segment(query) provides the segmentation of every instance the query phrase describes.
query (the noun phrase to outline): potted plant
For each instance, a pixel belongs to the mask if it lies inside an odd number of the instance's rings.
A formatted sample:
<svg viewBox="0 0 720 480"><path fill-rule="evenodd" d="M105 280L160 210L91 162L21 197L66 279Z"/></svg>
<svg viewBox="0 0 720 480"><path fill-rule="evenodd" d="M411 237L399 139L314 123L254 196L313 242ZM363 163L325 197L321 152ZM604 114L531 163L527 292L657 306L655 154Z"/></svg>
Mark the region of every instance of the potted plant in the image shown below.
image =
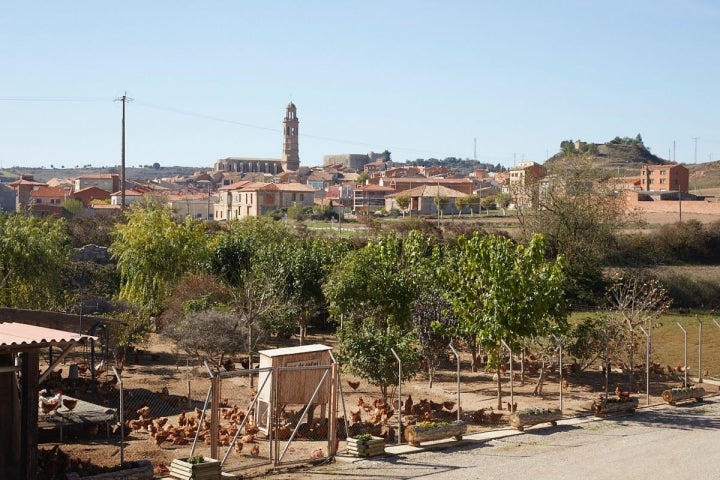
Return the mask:
<svg viewBox="0 0 720 480"><path fill-rule="evenodd" d="M219 460L204 457L200 455L187 458L179 459L175 459L171 462L170 469L170 474L172 477L184 480L213 480L221 478L221 464Z"/></svg>
<svg viewBox="0 0 720 480"><path fill-rule="evenodd" d="M617 397L607 397L601 396L592 403L591 408L595 416L600 416L611 413L624 412L634 413L640 403L636 397L623 396L619 398Z"/></svg>
<svg viewBox="0 0 720 480"><path fill-rule="evenodd" d="M541 408L531 408L529 409L512 413L509 418L509 422L511 426L521 431L527 426L530 426L542 423L549 423L555 426L562 417L562 413L559 409Z"/></svg>
<svg viewBox="0 0 720 480"><path fill-rule="evenodd" d="M383 438L374 436L369 434L361 434L353 437L348 437L347 440L348 451L351 455L366 457L370 457L385 454L385 442Z"/></svg>
<svg viewBox="0 0 720 480"><path fill-rule="evenodd" d="M461 440L463 435L467 430L467 425L464 421L444 422L425 421L414 425L410 425L405 428L405 438L411 446L419 446L421 442L429 441L453 437L457 440Z"/></svg>
<svg viewBox="0 0 720 480"><path fill-rule="evenodd" d="M706 393L703 387L688 385L690 386L678 387L663 391L663 400L669 404L674 405L679 401L689 400L702 401L702 398Z"/></svg>

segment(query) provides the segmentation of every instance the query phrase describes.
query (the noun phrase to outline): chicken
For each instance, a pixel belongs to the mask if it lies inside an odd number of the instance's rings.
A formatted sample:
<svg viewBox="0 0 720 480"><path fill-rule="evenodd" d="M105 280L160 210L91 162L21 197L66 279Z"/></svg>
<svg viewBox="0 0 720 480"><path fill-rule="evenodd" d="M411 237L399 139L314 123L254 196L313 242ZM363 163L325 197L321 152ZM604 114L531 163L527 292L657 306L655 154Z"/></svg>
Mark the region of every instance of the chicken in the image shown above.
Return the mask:
<svg viewBox="0 0 720 480"><path fill-rule="evenodd" d="M312 459L320 459L324 457L325 456L324 452L322 448L317 448L311 452L310 457Z"/></svg>
<svg viewBox="0 0 720 480"><path fill-rule="evenodd" d="M568 390L568 385L569 385L567 380L564 376L561 381L561 385L563 390L566 391Z"/></svg>
<svg viewBox="0 0 720 480"><path fill-rule="evenodd" d="M154 467L154 472L156 477L164 477L170 474L170 469L163 463L159 463Z"/></svg>
<svg viewBox="0 0 720 480"><path fill-rule="evenodd" d="M39 397L39 405L43 413L44 414L48 414L53 411L59 408L63 403L63 398L62 391L58 389L58 392L52 397L45 397L41 395Z"/></svg>
<svg viewBox="0 0 720 480"><path fill-rule="evenodd" d="M85 363L79 363L81 364L77 364L78 370L78 371L81 375L85 375L87 372L89 368L89 366Z"/></svg>
<svg viewBox="0 0 720 480"><path fill-rule="evenodd" d="M258 456L260 452L260 448L258 444L254 444L254 445L250 451L250 455L253 456Z"/></svg>
<svg viewBox="0 0 720 480"><path fill-rule="evenodd" d="M451 401L445 401L444 403L443 401L443 406L446 410L451 411L452 411L455 405L455 402Z"/></svg>
<svg viewBox="0 0 720 480"><path fill-rule="evenodd" d="M404 413L409 415L410 414L411 414L413 403L412 397L409 394L408 397L404 405Z"/></svg>
<svg viewBox="0 0 720 480"><path fill-rule="evenodd" d="M156 419L152 422L159 428L163 428L164 425L168 422L168 418L166 417L160 417Z"/></svg>
<svg viewBox="0 0 720 480"><path fill-rule="evenodd" d="M245 428L245 433L248 435L254 435L258 433L259 431L259 427L255 425L246 425Z"/></svg>
<svg viewBox="0 0 720 480"><path fill-rule="evenodd" d="M144 406L136 411L137 414L141 417L147 417L150 411L150 407L148 406Z"/></svg>
<svg viewBox="0 0 720 480"><path fill-rule="evenodd" d="M159 446L168 438L168 434L159 432L158 431L153 438L156 445Z"/></svg>
<svg viewBox="0 0 720 480"><path fill-rule="evenodd" d="M244 443L250 443L254 442L255 438L255 435L253 434L248 434L250 435L245 435L241 438L241 442Z"/></svg>
<svg viewBox="0 0 720 480"><path fill-rule="evenodd" d="M235 442L234 447L235 452L239 454L242 452L244 445L242 442Z"/></svg>
<svg viewBox="0 0 720 480"><path fill-rule="evenodd" d="M354 391L358 389L360 384L360 381L352 381L348 380L347 382L348 384L352 389Z"/></svg>
<svg viewBox="0 0 720 480"><path fill-rule="evenodd" d="M235 362L231 359L229 358L224 360L221 364L226 371L230 371L235 370Z"/></svg>

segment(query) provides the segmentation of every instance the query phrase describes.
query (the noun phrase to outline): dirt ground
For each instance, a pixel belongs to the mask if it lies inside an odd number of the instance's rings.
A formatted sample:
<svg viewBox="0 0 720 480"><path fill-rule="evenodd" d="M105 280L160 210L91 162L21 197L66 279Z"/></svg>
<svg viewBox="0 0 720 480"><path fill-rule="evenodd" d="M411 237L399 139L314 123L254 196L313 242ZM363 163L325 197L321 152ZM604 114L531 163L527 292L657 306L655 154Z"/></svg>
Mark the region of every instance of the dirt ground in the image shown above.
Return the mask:
<svg viewBox="0 0 720 480"><path fill-rule="evenodd" d="M522 382L516 365L511 386L509 371L502 376L503 408L499 410L494 373L485 371L471 372L468 359L462 354L460 382L460 417L468 423L468 434L506 426L509 413L507 403L516 403L518 410L533 408L559 408L561 391L563 412L566 416L589 415L591 402L602 392L603 375L597 370L567 375L566 389L562 388L557 368L548 374L541 395L532 395L539 376L526 373ZM197 408L202 409L211 382L203 367L192 363L174 351L173 346L154 335L145 348L128 356L122 372L125 419L137 419L141 408L148 406L147 418L168 417L167 425L177 425L181 411L192 417ZM40 431L40 448L46 450L58 444L68 454L101 466L114 466L120 463L120 433L119 428L107 435L105 426L64 429L62 443L57 430ZM433 415L435 420L453 420L457 418L458 385L455 365L450 364L436 373L432 389L423 375L402 385L403 403L410 395L416 403L424 399L438 403L447 402L451 409L444 408ZM166 441L159 444L145 429L134 430L127 427L123 455L125 462L144 459L151 460L159 476L173 459L190 456L192 437L183 446ZM229 451L226 466L239 469L245 478L265 476L271 470L269 441L260 433L239 452ZM368 421L371 414L360 409L359 402L372 403L381 397L379 389L358 378L341 372L340 389L343 395L338 414L350 418L353 412L361 411L362 422ZM101 385L98 392L83 391L82 387L65 393L99 404L119 408L118 384L113 384L113 377L106 372L98 375ZM235 404L242 410L249 405L254 389L249 384L249 377L240 376L224 382L222 395L229 409ZM314 455L327 452L327 440L305 438L289 445L285 457L296 463L307 463ZM651 377L650 404L662 403L662 390L682 384L678 374ZM611 390L618 384L627 385L627 376L614 371L610 380ZM333 346L332 336L320 335L310 337L308 342ZM398 416L393 414L382 431L394 434ZM193 454L210 457L210 448L200 441ZM85 360L82 352L75 352L74 357L66 358L66 365ZM637 395L642 406L647 402L644 385ZM346 448L344 440L337 445L340 453ZM391 404L397 402L397 391L393 390ZM220 458L229 448L219 447ZM387 442L396 443L398 438L392 435ZM411 418L403 416L404 425ZM63 368L63 378L69 368ZM274 451L274 458L282 451Z"/></svg>

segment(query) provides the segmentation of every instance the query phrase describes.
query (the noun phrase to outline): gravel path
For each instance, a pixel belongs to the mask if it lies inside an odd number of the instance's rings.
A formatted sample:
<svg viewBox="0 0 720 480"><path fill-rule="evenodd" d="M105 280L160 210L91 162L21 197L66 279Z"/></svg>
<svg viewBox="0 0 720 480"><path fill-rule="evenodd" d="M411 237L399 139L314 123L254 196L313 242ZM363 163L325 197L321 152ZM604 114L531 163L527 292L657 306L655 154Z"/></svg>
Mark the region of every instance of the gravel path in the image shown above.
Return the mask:
<svg viewBox="0 0 720 480"><path fill-rule="evenodd" d="M418 478L429 480L443 479L476 480L531 478L535 480L592 479L636 479L651 478L655 480L689 478L695 480L720 478L720 397L713 396L700 403L688 403L675 406L659 406L638 410L636 414L599 420L592 417L564 420L556 427L542 426L526 429L524 433L505 431L496 432L493 439L466 437L468 444L456 445L438 451L423 451L352 462L340 462L308 470L271 475L276 480L303 479L309 480L350 479L396 480Z"/></svg>

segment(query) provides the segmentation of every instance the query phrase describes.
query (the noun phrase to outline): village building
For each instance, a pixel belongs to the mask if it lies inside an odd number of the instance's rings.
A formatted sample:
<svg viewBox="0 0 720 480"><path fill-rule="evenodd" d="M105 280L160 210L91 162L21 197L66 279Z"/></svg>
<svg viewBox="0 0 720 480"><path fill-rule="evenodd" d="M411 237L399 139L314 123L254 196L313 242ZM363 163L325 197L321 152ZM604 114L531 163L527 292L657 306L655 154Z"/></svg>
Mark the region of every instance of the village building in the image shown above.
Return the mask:
<svg viewBox="0 0 720 480"><path fill-rule="evenodd" d="M299 149L299 121L296 107L292 102L287 105L285 117L283 121L283 144L282 155L281 159L269 158L237 157L229 157L218 160L215 164L214 168L216 172L261 173L266 173L275 175L285 172L298 170L300 166Z"/></svg>

